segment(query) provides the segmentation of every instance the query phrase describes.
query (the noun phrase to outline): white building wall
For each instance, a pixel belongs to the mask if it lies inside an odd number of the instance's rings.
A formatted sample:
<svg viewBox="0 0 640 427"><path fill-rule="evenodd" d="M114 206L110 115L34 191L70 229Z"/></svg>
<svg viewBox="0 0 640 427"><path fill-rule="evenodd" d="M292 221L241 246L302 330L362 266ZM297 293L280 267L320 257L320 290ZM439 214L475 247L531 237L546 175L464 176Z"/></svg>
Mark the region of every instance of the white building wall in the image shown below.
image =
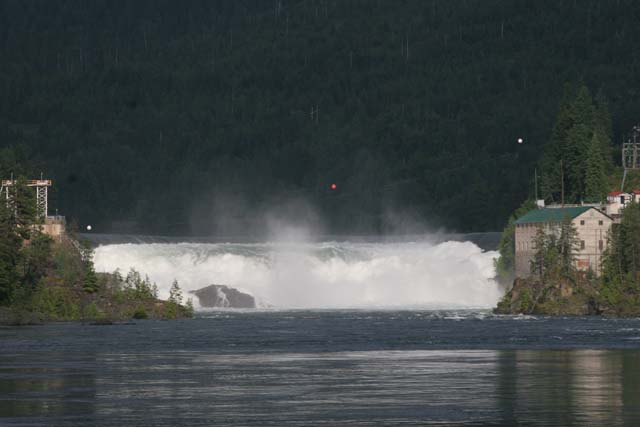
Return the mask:
<svg viewBox="0 0 640 427"><path fill-rule="evenodd" d="M610 216L617 216L621 214L621 210L635 199L631 194L627 193L612 193L607 196L606 214Z"/></svg>
<svg viewBox="0 0 640 427"><path fill-rule="evenodd" d="M577 231L580 244L580 248L576 253L576 266L578 270L586 271L590 269L599 275L601 271L602 254L606 248L608 235L613 220L595 209L591 209L574 218L572 222ZM526 224L516 224L515 239L515 272L517 277L526 277L530 275L530 263L535 252L534 242L538 227L542 225L548 234L551 230L551 226L547 223L530 223Z"/></svg>
<svg viewBox="0 0 640 427"><path fill-rule="evenodd" d="M586 271L590 269L599 275L601 271L602 254L606 248L608 236L613 220L593 209L590 209L577 217L572 221L578 233L578 238L581 243L581 249L576 252L576 266L579 270Z"/></svg>
<svg viewBox="0 0 640 427"><path fill-rule="evenodd" d="M515 273L517 277L526 277L530 275L530 262L533 258L535 252L534 241L537 230L541 224L529 223L524 224L516 224L515 239Z"/></svg>

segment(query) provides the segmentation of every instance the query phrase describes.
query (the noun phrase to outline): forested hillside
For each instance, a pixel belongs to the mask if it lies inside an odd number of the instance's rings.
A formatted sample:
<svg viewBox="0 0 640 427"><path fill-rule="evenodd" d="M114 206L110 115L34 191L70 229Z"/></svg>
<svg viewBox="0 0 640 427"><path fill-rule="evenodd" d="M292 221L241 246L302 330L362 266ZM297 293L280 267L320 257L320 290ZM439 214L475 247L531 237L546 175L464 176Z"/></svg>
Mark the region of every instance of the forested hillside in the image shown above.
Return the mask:
<svg viewBox="0 0 640 427"><path fill-rule="evenodd" d="M462 231L498 230L527 195L544 146L555 141L551 130L567 85L589 87L597 106L608 105L612 126L605 137L616 143L640 118L640 57L638 53L640 3L632 1L419 0L413 1L234 0L222 1L0 1L0 143L3 148L0 173L20 172L20 163L34 165L29 173L43 172L56 183L55 205L63 214L107 232L114 221L133 221L138 232L160 233L231 234L250 231L249 214L282 205L287 216L320 218L330 232L364 233L391 230L406 218ZM556 195L558 189L547 186L546 194Z"/></svg>

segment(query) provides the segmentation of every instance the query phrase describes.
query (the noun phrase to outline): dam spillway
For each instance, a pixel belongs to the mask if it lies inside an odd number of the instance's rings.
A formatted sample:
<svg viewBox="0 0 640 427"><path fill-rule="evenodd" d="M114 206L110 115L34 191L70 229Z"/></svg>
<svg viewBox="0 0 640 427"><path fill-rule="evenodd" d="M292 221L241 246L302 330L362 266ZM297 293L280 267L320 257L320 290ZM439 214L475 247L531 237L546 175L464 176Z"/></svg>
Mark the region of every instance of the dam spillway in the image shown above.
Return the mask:
<svg viewBox="0 0 640 427"><path fill-rule="evenodd" d="M166 298L172 281L177 279L183 291L192 291L211 284L224 284L253 295L261 306L287 309L394 308L459 308L463 307L486 308L495 306L502 292L494 279L493 259L498 255L493 251L485 251L470 241L330 242L296 243L277 242L255 243L122 243L101 245L96 248L94 260L97 271L110 272L118 269L125 274L131 267L146 275L158 285L160 298Z"/></svg>

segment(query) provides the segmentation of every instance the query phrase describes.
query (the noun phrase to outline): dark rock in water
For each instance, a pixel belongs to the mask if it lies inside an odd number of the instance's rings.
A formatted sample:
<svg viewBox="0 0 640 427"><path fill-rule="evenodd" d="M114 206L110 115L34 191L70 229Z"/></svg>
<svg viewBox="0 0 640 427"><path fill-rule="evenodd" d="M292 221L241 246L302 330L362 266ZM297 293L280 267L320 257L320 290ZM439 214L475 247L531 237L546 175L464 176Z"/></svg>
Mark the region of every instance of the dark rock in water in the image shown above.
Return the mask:
<svg viewBox="0 0 640 427"><path fill-rule="evenodd" d="M248 294L241 292L234 288L223 285L215 285L215 284L193 291L189 292L197 296L201 307L216 308L255 308L256 306L254 297Z"/></svg>

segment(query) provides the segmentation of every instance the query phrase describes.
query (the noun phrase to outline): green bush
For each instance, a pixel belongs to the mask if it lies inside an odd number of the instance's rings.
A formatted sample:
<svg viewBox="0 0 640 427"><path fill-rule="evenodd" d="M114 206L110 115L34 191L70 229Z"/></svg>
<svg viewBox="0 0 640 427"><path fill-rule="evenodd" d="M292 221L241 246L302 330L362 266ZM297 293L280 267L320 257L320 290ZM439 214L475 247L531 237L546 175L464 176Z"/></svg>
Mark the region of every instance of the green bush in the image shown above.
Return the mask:
<svg viewBox="0 0 640 427"><path fill-rule="evenodd" d="M70 289L59 286L40 286L35 292L31 299L31 311L42 313L47 318L58 320L79 320L80 316L80 309L79 302L77 298Z"/></svg>
<svg viewBox="0 0 640 427"><path fill-rule="evenodd" d="M532 303L532 299L530 294L528 290L523 290L520 297L520 306L519 311L524 314L528 314L531 309Z"/></svg>
<svg viewBox="0 0 640 427"><path fill-rule="evenodd" d="M145 308L143 306L139 306L134 312L132 316L133 319L148 319L149 316L148 315Z"/></svg>
<svg viewBox="0 0 640 427"><path fill-rule="evenodd" d="M164 304L164 309L162 313L162 318L168 320L172 320L178 318L180 313L180 309L181 309L180 305L172 301L169 301Z"/></svg>
<svg viewBox="0 0 640 427"><path fill-rule="evenodd" d="M106 317L104 312L98 308L97 303L93 302L84 307L83 313L83 317L86 319L91 320L100 320L105 318Z"/></svg>

